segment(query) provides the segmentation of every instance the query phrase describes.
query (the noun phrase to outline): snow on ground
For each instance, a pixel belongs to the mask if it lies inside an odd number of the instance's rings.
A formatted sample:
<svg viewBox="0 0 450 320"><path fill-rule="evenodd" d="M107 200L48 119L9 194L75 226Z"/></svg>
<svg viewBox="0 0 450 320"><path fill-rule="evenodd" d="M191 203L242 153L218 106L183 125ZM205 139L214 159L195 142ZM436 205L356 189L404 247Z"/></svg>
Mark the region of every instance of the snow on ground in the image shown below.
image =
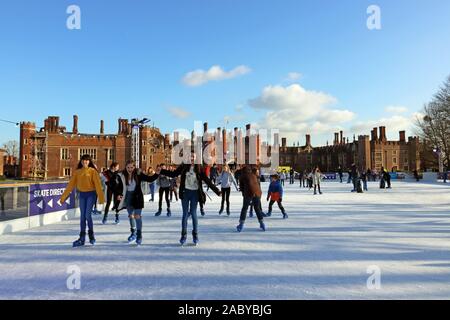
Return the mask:
<svg viewBox="0 0 450 320"><path fill-rule="evenodd" d="M370 192L363 194L351 194L349 185L331 182L323 184L324 195L317 196L297 186L287 186L283 203L291 217L284 221L276 207L273 218L266 218L268 229L266 233L260 232L256 219L249 219L242 235L235 231L242 198L235 191L232 195L232 214L231 218L218 216L218 198L210 193L214 201L206 203L207 216L200 219L200 247L179 247L181 209L179 203L173 203L173 218L153 217L157 204L149 203L145 211L144 228L144 245L139 248L128 246L129 225L123 216L121 225L101 225L97 216L95 225L98 244L94 247L74 249L70 245L78 236L78 221L71 221L0 237L0 299L262 299L450 299L450 186L404 182L394 182L392 190L379 190L373 182L369 184ZM81 291L68 290L66 284L68 266L77 265L81 271ZM367 286L367 268L374 265L381 269L381 290L370 290Z"/></svg>

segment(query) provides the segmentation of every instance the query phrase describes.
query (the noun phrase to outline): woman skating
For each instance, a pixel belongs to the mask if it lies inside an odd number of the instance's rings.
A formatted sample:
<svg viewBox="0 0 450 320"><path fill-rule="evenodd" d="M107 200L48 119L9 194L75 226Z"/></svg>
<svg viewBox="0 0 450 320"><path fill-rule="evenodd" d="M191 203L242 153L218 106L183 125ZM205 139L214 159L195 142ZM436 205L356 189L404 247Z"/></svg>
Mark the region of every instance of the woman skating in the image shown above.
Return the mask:
<svg viewBox="0 0 450 320"><path fill-rule="evenodd" d="M165 199L167 206L167 217L171 217L171 213L170 194L171 182L169 178L169 177L163 175L159 175L158 181L159 189L159 203L158 210L155 215L155 216L159 217L162 213L162 206L163 198ZM160 169L165 171L166 167L165 164L161 164Z"/></svg>
<svg viewBox="0 0 450 320"><path fill-rule="evenodd" d="M237 228L238 233L243 231L249 206L252 204L256 213L258 220L260 224L260 229L266 232L266 228L264 222L264 217L263 213L261 209L261 198L262 192L257 177L252 170L250 166L246 166L242 169L242 173L239 183L243 198L243 206L241 212L239 224Z"/></svg>
<svg viewBox="0 0 450 320"><path fill-rule="evenodd" d="M96 241L94 234L92 215L92 211L98 196L98 202L101 204L105 203L105 199L101 183L100 176L93 163L89 155L83 155L74 174L71 179L65 191L60 199L60 203L64 203L75 188L79 193L80 221L80 238L73 243L73 247L85 246L86 226L87 225L89 229L88 233L89 237L89 241L93 246Z"/></svg>
<svg viewBox="0 0 450 320"><path fill-rule="evenodd" d="M211 189L219 196L221 196L221 192L217 188L206 175L201 166L195 163L195 158L192 156L190 164L184 164L179 166L175 171L161 170L160 174L169 177L174 178L181 176L179 192L179 197L182 202L183 215L182 220L182 229L180 243L182 245L186 244L187 236L188 217L192 215L193 225L193 242L195 246L199 243L198 232L198 224L197 207L199 202L204 204L206 201L206 196L201 184L205 182L208 186Z"/></svg>
<svg viewBox="0 0 450 320"><path fill-rule="evenodd" d="M230 216L230 200L231 188L231 184L235 184L234 185L237 191L238 189L237 184L227 164L222 167L222 171L218 177L217 181L221 185L222 197L221 208L219 212L221 215L224 211L224 207L226 201L226 211L228 216Z"/></svg>
<svg viewBox="0 0 450 320"><path fill-rule="evenodd" d="M317 191L320 193L318 194L322 194L321 187L321 181L323 177L323 176L318 166L314 170L313 175L314 191L314 195L317 195Z"/></svg>
<svg viewBox="0 0 450 320"><path fill-rule="evenodd" d="M142 210L144 207L144 197L140 182L146 182L151 183L159 177L158 172L151 176L146 175L136 168L134 161L128 161L125 169L119 175L119 180L116 192L120 201L119 208L126 208L129 218L131 230L131 234L127 241L132 244L142 245Z"/></svg>

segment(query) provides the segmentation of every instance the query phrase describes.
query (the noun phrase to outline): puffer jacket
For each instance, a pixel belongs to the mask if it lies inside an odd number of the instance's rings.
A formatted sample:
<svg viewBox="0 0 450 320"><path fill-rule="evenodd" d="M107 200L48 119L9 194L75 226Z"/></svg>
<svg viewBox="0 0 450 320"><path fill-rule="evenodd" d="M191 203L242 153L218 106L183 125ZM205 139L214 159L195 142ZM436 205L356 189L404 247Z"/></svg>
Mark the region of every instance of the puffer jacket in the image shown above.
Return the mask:
<svg viewBox="0 0 450 320"><path fill-rule="evenodd" d="M250 167L246 167L242 170L242 174L239 181L240 181L239 186L240 184L241 191L244 197L248 197L250 198L257 197L261 198L262 194L261 188L259 183L258 181L258 177L254 174L252 172Z"/></svg>

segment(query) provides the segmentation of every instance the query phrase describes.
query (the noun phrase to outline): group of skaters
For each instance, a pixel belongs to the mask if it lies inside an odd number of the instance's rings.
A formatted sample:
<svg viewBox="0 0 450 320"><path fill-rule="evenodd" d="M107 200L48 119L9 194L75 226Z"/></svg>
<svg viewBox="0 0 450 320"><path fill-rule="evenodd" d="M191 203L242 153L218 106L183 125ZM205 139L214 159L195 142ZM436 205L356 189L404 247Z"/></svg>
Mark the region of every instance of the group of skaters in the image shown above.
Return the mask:
<svg viewBox="0 0 450 320"><path fill-rule="evenodd" d="M308 172L304 171L299 172L299 175L300 187L307 188L310 190L313 189L314 191L314 195L320 194L319 195L323 194L321 188L321 181L323 180L324 176L319 167L317 166L312 169L312 170Z"/></svg>
<svg viewBox="0 0 450 320"><path fill-rule="evenodd" d="M261 177L256 166L246 165L238 168L233 172L227 165L209 168L195 163L195 156L191 157L191 162L175 167L160 165L155 169L151 168L145 173L137 167L133 161L128 161L122 171L118 162L114 162L105 172L100 173L89 155L83 155L64 193L59 200L62 204L69 197L72 191L76 190L78 194L80 214L80 234L78 239L73 243L73 247L80 247L86 244L86 228L90 245L96 245L92 215L96 204L105 204L104 209L103 224L107 223L110 211L115 214L115 223L120 224L120 211L127 210L131 233L127 240L129 244L141 245L143 241L143 231L142 215L145 204L143 186L149 185L151 197L150 201L154 201L156 185L159 185L159 203L158 210L155 216L160 216L162 212L162 202L164 198L167 205L167 216L171 218L171 199L172 195L181 201L182 216L180 245L184 245L187 241L188 219L191 218L193 226L192 235L193 244L197 246L199 242L197 209L200 205L202 215L205 215L204 207L209 196L202 186L204 185L222 199L219 215L225 213L230 217L230 196L232 187L242 193L243 201L239 222L236 231L243 232L249 208L251 217L256 213L260 230L266 231L264 218L272 215L273 206L276 202L285 220L289 218L282 204L283 196L283 187L279 174L271 175L271 181L267 192L268 214L263 213L261 201L262 194L261 183Z"/></svg>

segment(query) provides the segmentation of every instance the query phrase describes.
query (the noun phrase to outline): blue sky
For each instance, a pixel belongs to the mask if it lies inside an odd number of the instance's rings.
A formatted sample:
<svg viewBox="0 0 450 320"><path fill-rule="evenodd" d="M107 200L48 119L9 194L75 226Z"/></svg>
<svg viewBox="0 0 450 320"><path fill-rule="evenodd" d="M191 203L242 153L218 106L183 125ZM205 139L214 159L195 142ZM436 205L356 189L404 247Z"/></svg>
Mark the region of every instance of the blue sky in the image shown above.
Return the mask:
<svg viewBox="0 0 450 320"><path fill-rule="evenodd" d="M450 73L450 2L446 0L417 1L313 0L184 0L124 1L81 0L5 1L0 2L0 96L1 118L16 121L35 121L40 127L47 115L60 115L62 124L71 129L73 113L80 115L79 129L84 132L98 132L100 119L105 119L107 132L117 132L117 119L148 116L166 133L178 128L192 129L194 120L208 121L212 127L223 126L227 117L230 127L254 123L261 127L277 127L292 141L304 142L305 133L313 134L313 144L321 144L333 137L332 132L343 129L348 136L361 133L369 134L369 128L383 124L388 126L388 133L396 139L398 129L407 129L410 135L412 120ZM182 80L190 72L209 69L219 65L224 79L193 86ZM371 31L366 27L367 9L373 3L381 8L382 30ZM81 8L81 30L66 29L67 7L73 3ZM0 122L0 142L18 138L18 128ZM289 72L302 75L288 80ZM177 111L178 117L169 112Z"/></svg>

